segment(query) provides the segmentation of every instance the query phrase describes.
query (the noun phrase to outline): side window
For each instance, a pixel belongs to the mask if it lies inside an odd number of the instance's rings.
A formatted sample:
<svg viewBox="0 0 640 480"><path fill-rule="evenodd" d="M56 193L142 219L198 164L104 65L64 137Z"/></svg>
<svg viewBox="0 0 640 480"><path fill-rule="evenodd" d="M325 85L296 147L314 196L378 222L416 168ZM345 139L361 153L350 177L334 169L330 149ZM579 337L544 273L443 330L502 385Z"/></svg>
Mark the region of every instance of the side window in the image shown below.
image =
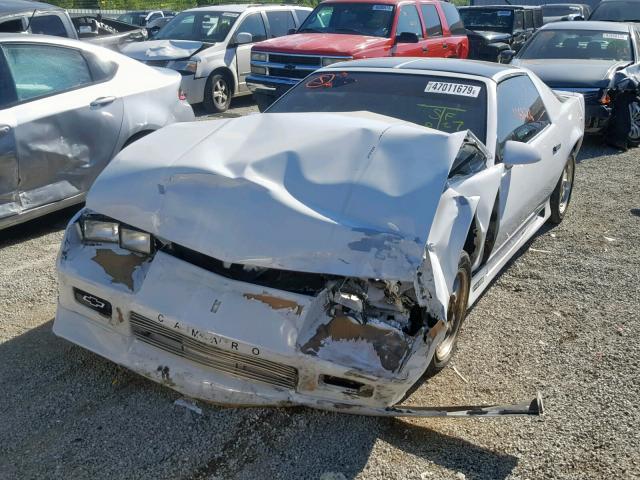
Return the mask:
<svg viewBox="0 0 640 480"><path fill-rule="evenodd" d="M11 20L0 22L0 33L18 33L24 30L23 18L16 18Z"/></svg>
<svg viewBox="0 0 640 480"><path fill-rule="evenodd" d="M537 89L528 76L521 75L507 80L500 83L497 88L498 108L497 136L498 144L498 156L500 156L505 142L511 140L526 143L534 137L547 126L550 122L546 109Z"/></svg>
<svg viewBox="0 0 640 480"><path fill-rule="evenodd" d="M295 9L295 12L297 16L298 22L298 26L302 24L304 22L311 12L308 10L299 9Z"/></svg>
<svg viewBox="0 0 640 480"><path fill-rule="evenodd" d="M159 12L155 12L154 14L153 12L147 20L147 24L148 23L154 20L162 17L162 14Z"/></svg>
<svg viewBox="0 0 640 480"><path fill-rule="evenodd" d="M85 52L84 55L89 65L92 79L94 83L103 82L109 80L114 76L118 69L118 64L100 57L89 52Z"/></svg>
<svg viewBox="0 0 640 480"><path fill-rule="evenodd" d="M415 33L421 39L423 36L422 26L420 20L417 9L414 5L403 5L399 11L398 22L396 31L396 35L400 35L402 33Z"/></svg>
<svg viewBox="0 0 640 480"><path fill-rule="evenodd" d="M445 15L446 20L448 24L451 35L466 35L466 30L464 26L463 22L460 17L457 8L453 4L446 2L440 2L440 5Z"/></svg>
<svg viewBox="0 0 640 480"><path fill-rule="evenodd" d="M92 83L89 67L82 54L78 51L73 49L43 45L31 45L9 44L2 47L14 82L18 101L24 101L54 94L80 87Z"/></svg>
<svg viewBox="0 0 640 480"><path fill-rule="evenodd" d="M290 29L295 29L296 27L294 19L291 11L268 11L266 13L270 29L270 33L272 37L278 37L286 35Z"/></svg>
<svg viewBox="0 0 640 480"><path fill-rule="evenodd" d="M421 6L422 14L425 24L427 35L429 37L434 37L442 35L442 28L440 19L437 10L435 6L431 4L422 4Z"/></svg>
<svg viewBox="0 0 640 480"><path fill-rule="evenodd" d="M37 16L32 19L30 25L30 29L33 34L43 34L64 37L68 37L68 34L62 20L57 15L45 15L41 16Z"/></svg>
<svg viewBox="0 0 640 480"><path fill-rule="evenodd" d="M522 13L524 13L524 18L525 28L528 29L534 28L533 16L533 12L530 10L526 10Z"/></svg>
<svg viewBox="0 0 640 480"><path fill-rule="evenodd" d="M9 71L5 58L1 50L0 51L0 110L16 102L17 100L14 83Z"/></svg>
<svg viewBox="0 0 640 480"><path fill-rule="evenodd" d="M262 17L260 13L254 13L245 18L236 31L237 33L244 32L252 34L253 42L260 42L266 40L267 36L265 26Z"/></svg>
<svg viewBox="0 0 640 480"><path fill-rule="evenodd" d="M513 27L514 31L523 30L524 28L524 23L523 12L517 10L513 13L515 13L514 18L514 25Z"/></svg>

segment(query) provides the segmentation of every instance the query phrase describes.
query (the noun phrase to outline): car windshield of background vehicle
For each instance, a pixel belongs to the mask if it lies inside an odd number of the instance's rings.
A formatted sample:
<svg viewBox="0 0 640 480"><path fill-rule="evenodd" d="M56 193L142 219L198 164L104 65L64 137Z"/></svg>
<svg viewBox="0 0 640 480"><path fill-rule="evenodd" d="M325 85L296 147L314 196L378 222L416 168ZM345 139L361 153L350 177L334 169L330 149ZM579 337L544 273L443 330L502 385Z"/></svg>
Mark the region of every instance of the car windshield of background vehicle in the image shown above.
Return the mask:
<svg viewBox="0 0 640 480"><path fill-rule="evenodd" d="M268 109L269 113L303 112L350 112L367 111L395 118L450 133L459 131L470 130L484 142L486 135L486 121L487 99L485 86L482 82L464 79L422 75L368 72L343 72L337 71L313 74L302 81Z"/></svg>
<svg viewBox="0 0 640 480"><path fill-rule="evenodd" d="M630 34L622 32L590 31L585 30L545 30L537 33L532 39L529 44L524 47L518 57L522 59L575 59L598 60L629 61L633 60Z"/></svg>
<svg viewBox="0 0 640 480"><path fill-rule="evenodd" d="M229 12L218 11L214 12L183 12L175 17L158 32L154 39L157 40L185 40L200 41L206 43L213 43L223 41L240 14L237 12Z"/></svg>
<svg viewBox="0 0 640 480"><path fill-rule="evenodd" d="M298 31L298 33L326 33L349 34L383 37L390 37L394 13L394 6L387 4L363 3L326 3L318 6L307 18Z"/></svg>
<svg viewBox="0 0 640 480"><path fill-rule="evenodd" d="M127 14L120 15L117 19L118 21L137 26L145 26L146 14L127 13Z"/></svg>
<svg viewBox="0 0 640 480"><path fill-rule="evenodd" d="M640 22L640 3L637 1L615 1L611 2L607 1L599 4L590 17L589 20L625 22Z"/></svg>
<svg viewBox="0 0 640 480"><path fill-rule="evenodd" d="M552 17L556 17L568 15L573 14L580 14L581 12L580 7L567 5L543 5L542 8L544 16Z"/></svg>
<svg viewBox="0 0 640 480"><path fill-rule="evenodd" d="M497 10L493 9L489 10L465 9L460 9L460 15L466 28L481 30L491 30L503 32L511 32L513 24L514 14L513 10Z"/></svg>

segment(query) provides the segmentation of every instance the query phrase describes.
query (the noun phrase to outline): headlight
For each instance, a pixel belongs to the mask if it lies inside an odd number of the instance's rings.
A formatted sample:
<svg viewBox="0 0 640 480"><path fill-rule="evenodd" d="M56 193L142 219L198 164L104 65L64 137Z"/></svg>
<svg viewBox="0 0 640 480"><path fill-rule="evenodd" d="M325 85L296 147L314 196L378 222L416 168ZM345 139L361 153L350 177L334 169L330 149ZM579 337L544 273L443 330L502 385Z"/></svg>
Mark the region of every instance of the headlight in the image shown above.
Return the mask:
<svg viewBox="0 0 640 480"><path fill-rule="evenodd" d="M268 57L266 53L256 52L252 52L251 55L251 60L254 61L266 62L268 59Z"/></svg>
<svg viewBox="0 0 640 480"><path fill-rule="evenodd" d="M121 247L132 251L146 254L150 254L152 249L152 236L148 233L123 227L120 230L120 245Z"/></svg>
<svg viewBox="0 0 640 480"><path fill-rule="evenodd" d="M251 65L251 73L259 74L261 75L265 75L267 74L267 70L266 67Z"/></svg>
<svg viewBox="0 0 640 480"><path fill-rule="evenodd" d="M330 65L336 63L349 60L350 59L344 58L337 58L326 57L322 58L322 66L325 67Z"/></svg>
<svg viewBox="0 0 640 480"><path fill-rule="evenodd" d="M174 61L170 62L167 66L172 69L182 72L192 73L196 74L199 61L197 60L188 60L186 61Z"/></svg>
<svg viewBox="0 0 640 480"><path fill-rule="evenodd" d="M119 239L119 223L114 222L86 219L83 223L83 235L84 239L89 241L118 243Z"/></svg>

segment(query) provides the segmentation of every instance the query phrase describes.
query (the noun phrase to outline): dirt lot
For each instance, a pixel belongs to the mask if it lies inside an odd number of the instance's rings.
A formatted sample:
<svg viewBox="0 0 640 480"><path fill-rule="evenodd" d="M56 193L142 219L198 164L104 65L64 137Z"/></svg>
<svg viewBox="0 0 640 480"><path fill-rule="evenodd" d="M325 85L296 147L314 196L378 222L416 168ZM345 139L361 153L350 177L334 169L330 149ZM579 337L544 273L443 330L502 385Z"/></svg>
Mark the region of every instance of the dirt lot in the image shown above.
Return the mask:
<svg viewBox="0 0 640 480"><path fill-rule="evenodd" d="M527 400L539 389L546 397L547 415L540 419L519 418L458 420L365 418L303 409L226 409L203 405L201 416L173 404L180 396L54 336L51 332L56 293L54 262L64 226L73 211L65 211L0 233L0 478L214 479L251 478L369 479L640 478L640 415L637 405L640 394L640 334L638 309L640 305L640 150L620 154L591 140L583 147L576 175L576 188L568 216L560 227L541 232L497 280L469 314L454 363L468 384L449 368L420 388L409 400L415 405L508 402ZM242 114L255 109L241 100L229 114Z"/></svg>

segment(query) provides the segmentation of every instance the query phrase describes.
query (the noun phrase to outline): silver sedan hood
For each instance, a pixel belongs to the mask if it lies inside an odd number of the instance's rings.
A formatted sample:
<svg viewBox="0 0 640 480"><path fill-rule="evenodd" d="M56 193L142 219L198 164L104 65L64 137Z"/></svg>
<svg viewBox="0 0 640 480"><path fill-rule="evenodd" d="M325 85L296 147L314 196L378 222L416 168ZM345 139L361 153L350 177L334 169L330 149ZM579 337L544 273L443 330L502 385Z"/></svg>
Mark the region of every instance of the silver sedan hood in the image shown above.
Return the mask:
<svg viewBox="0 0 640 480"><path fill-rule="evenodd" d="M452 164L467 132L448 134L386 117L361 112L352 114L262 114L233 119L172 125L146 137L124 150L102 173L87 196L87 208L152 233L159 237L226 262L298 271L370 278L412 280L423 259L427 239Z"/></svg>
<svg viewBox="0 0 640 480"><path fill-rule="evenodd" d="M126 44L121 47L121 53L140 61L155 60L171 60L188 58L202 48L204 42L184 40L153 40L144 42L131 42Z"/></svg>

